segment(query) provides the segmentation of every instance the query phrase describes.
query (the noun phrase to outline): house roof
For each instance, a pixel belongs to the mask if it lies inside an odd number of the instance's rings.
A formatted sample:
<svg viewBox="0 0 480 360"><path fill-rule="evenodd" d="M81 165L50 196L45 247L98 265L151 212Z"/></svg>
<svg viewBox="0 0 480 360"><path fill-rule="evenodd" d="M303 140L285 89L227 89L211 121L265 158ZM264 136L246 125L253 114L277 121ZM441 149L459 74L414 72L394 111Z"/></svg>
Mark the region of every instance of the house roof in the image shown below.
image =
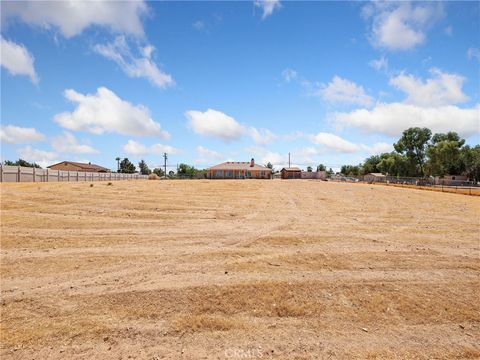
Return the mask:
<svg viewBox="0 0 480 360"><path fill-rule="evenodd" d="M70 164L79 167L84 170L101 171L109 171L110 169L103 167L99 165L94 164L82 163L70 161L64 161L48 166L48 168L50 168L57 165L64 164Z"/></svg>
<svg viewBox="0 0 480 360"><path fill-rule="evenodd" d="M250 166L250 162L225 162L211 167L206 170L249 170L247 171L254 170L266 171L270 171L272 170L262 165L254 164L253 168Z"/></svg>
<svg viewBox="0 0 480 360"><path fill-rule="evenodd" d="M289 167L285 168L281 168L283 169L280 171L284 171L284 170L288 172L290 171L291 172L301 172L301 169L297 167Z"/></svg>
<svg viewBox="0 0 480 360"><path fill-rule="evenodd" d="M371 173L367 174L370 175L378 177L385 177L385 175L381 173Z"/></svg>

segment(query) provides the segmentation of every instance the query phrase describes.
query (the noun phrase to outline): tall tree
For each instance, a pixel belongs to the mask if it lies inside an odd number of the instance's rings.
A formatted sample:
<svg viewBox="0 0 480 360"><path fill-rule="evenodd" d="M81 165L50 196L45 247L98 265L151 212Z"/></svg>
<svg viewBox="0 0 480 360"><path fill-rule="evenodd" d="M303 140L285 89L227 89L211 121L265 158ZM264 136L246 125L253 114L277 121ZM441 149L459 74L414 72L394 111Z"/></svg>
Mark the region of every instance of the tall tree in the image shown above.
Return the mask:
<svg viewBox="0 0 480 360"><path fill-rule="evenodd" d="M465 173L469 178L471 180L476 182L480 181L480 144L473 147L466 145L461 150L460 157L465 169Z"/></svg>
<svg viewBox="0 0 480 360"><path fill-rule="evenodd" d="M182 163L178 166L177 173L177 175L181 177L185 177L192 178L196 175L197 170L194 166L190 166L186 164Z"/></svg>
<svg viewBox="0 0 480 360"><path fill-rule="evenodd" d="M446 134L436 134L432 137L432 141L430 145L428 145L427 152L428 158L427 167L430 174L436 176L442 176L448 174L454 175L463 173L465 170L465 165L462 161L461 154L461 149L465 142L456 132L450 132Z"/></svg>
<svg viewBox="0 0 480 360"><path fill-rule="evenodd" d="M415 127L407 129L403 132L402 136L397 143L394 144L394 148L398 153L406 156L409 161L411 168L412 168L410 172L414 174L419 174L422 176L425 174L424 167L426 155L426 148L432 134L430 129Z"/></svg>
<svg viewBox="0 0 480 360"><path fill-rule="evenodd" d="M399 154L395 152L385 153L380 156L380 161L377 165L379 172L393 176L410 176L409 169L410 171L410 163L406 156Z"/></svg>
<svg viewBox="0 0 480 360"><path fill-rule="evenodd" d="M378 165L380 163L381 159L379 155L373 155L366 159L363 165L363 169L365 174L371 173L375 173L380 172Z"/></svg>
<svg viewBox="0 0 480 360"><path fill-rule="evenodd" d="M322 164L319 164L317 167L317 171L316 169L317 173L319 171L326 171L326 166Z"/></svg>
<svg viewBox="0 0 480 360"><path fill-rule="evenodd" d="M134 164L130 162L128 158L124 158L120 163L120 172L123 173L135 173L136 169L135 165Z"/></svg>
<svg viewBox="0 0 480 360"><path fill-rule="evenodd" d="M313 170L311 166L307 166L307 172L312 172L312 170Z"/></svg>
<svg viewBox="0 0 480 360"><path fill-rule="evenodd" d="M145 161L143 159L139 162L138 166L139 164L140 173L143 175L150 175L152 171L149 168Z"/></svg>
<svg viewBox="0 0 480 360"><path fill-rule="evenodd" d="M161 168L156 168L153 170L153 174L154 173L161 178L162 177L164 176L164 170Z"/></svg>

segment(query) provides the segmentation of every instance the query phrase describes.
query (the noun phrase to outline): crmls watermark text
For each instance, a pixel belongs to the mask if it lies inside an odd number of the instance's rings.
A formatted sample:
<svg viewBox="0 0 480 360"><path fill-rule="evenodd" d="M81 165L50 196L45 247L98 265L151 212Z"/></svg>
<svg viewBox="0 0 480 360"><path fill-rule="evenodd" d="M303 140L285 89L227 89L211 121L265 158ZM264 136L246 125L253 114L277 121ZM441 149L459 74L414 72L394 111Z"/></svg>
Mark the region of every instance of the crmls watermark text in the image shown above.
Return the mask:
<svg viewBox="0 0 480 360"><path fill-rule="evenodd" d="M225 349L224 353L226 358L235 359L245 359L262 358L263 356L263 352L261 347L260 346L256 348L246 348L248 349L240 348L233 348Z"/></svg>

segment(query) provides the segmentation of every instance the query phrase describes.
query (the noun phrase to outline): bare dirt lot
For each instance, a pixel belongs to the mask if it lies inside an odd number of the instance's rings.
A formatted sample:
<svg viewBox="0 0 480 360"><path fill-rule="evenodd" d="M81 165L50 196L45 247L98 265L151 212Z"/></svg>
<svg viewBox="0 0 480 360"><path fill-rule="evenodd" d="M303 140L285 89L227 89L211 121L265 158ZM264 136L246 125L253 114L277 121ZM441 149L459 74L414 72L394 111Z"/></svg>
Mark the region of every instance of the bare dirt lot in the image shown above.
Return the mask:
<svg viewBox="0 0 480 360"><path fill-rule="evenodd" d="M241 181L141 181L80 183L29 183L1 184L1 359L89 358L118 359L136 358L143 359L252 359L256 358L301 359L359 358L384 359L480 358L480 199L476 197L392 187L296 180Z"/></svg>

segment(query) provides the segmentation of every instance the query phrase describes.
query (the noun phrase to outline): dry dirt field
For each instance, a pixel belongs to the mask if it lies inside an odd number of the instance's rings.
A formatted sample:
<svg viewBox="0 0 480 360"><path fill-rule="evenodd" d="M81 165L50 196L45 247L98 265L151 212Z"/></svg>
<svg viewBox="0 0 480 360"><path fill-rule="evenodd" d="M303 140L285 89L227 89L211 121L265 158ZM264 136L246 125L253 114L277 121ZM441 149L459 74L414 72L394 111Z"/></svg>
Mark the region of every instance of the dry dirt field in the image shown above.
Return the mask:
<svg viewBox="0 0 480 360"><path fill-rule="evenodd" d="M1 185L1 359L71 359L76 358L123 359L247 359L264 358L287 359L464 359L480 357L480 197L390 187L300 180L241 181L140 181L83 183L26 183Z"/></svg>

